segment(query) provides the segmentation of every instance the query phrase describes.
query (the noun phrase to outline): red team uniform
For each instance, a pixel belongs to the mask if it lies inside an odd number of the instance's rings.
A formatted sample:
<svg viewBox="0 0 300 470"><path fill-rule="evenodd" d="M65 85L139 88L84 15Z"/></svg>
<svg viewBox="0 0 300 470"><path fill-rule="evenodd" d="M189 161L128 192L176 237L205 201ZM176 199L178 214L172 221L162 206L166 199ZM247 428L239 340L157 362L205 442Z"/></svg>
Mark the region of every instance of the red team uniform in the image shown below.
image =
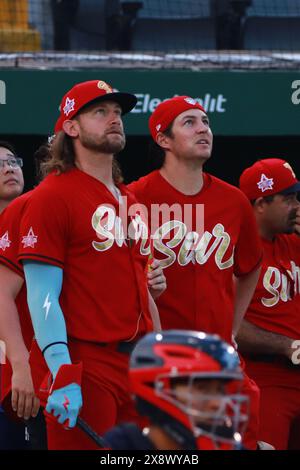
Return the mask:
<svg viewBox="0 0 300 470"><path fill-rule="evenodd" d="M273 242L263 239L264 255L261 275L253 298L246 314L245 319L262 329L292 338L300 339L300 238L296 235L283 235L277 235ZM247 373L256 381L261 390L260 422L261 426L259 438L272 444L277 449L287 449L291 427L294 419L300 416L300 382L299 365L295 365L286 358L274 355L262 355L253 358L245 357ZM300 445L299 432L295 443L298 450Z"/></svg>
<svg viewBox="0 0 300 470"><path fill-rule="evenodd" d="M68 336L68 344L72 362L83 361L82 387L83 399L82 416L100 435L119 422L138 420L130 395L128 379L128 353L136 340L153 328L148 305L148 295L145 269L148 261L149 248L147 240L133 237L139 215L133 215L126 220L122 219L122 207L103 183L86 173L74 168L58 176L51 174L34 190L22 218L19 259L38 261L63 268L63 283L60 299L60 305L64 314ZM61 449L96 448L92 441L77 428L66 431L57 422L50 419L47 424L49 448ZM122 195L128 197L128 206L137 203L124 186L120 184L119 189Z"/></svg>
<svg viewBox="0 0 300 470"><path fill-rule="evenodd" d="M1 230L0 235L0 263L1 263L24 279L23 265L18 262L19 234L19 226L24 208L32 192L28 192L14 200L5 211L1 214L0 221L0 226ZM27 304L27 295L26 286L24 282L21 290L16 298L16 303L19 314L21 329L25 345L29 351L32 346L33 330L30 315ZM39 359L35 364L31 364L32 377L36 393L38 392L39 386L45 375L48 369L40 352ZM12 369L8 361L6 364L1 366L1 401L6 398L11 390ZM39 350L34 340L33 349Z"/></svg>
<svg viewBox="0 0 300 470"><path fill-rule="evenodd" d="M149 218L151 214L151 204L178 204L183 208L187 205L192 205L194 212L196 205L203 205L204 210L203 233L195 233L196 221L193 217L192 227L183 226L180 220L175 223L174 216L163 228L160 224L154 227L159 232L159 239L154 241L154 256L161 261L167 281L167 289L157 300L163 329L177 328L203 331L220 335L224 340L231 342L234 306L234 292L233 275L241 276L256 270L261 261L262 251L251 206L243 194L238 189L207 173L203 173L204 185L198 194L190 196L183 194L167 182L157 170L128 186L140 203L147 207ZM248 436L245 441L245 445L256 449L255 427L257 427L258 411L258 390L254 383L246 377L243 390L250 395L252 410L251 416L253 431L249 426ZM194 242L195 250L189 249L191 238ZM169 229L175 224L176 230ZM180 233L177 227L181 227Z"/></svg>
<svg viewBox="0 0 300 470"><path fill-rule="evenodd" d="M292 232L296 229L295 223L299 206L297 194L300 190L300 183L288 162L275 158L266 158L258 161L244 171L240 178L240 188L252 202L263 244L263 262L259 280L251 302L246 313L245 319L262 330L265 334L266 350L283 351L280 346L272 345L272 337L268 336L268 332L279 335L283 336L282 341L286 344L286 338L289 344L300 338L300 237ZM300 448L300 432L296 425L300 415L300 386L299 365L294 362L293 357L287 357L281 353L255 354L255 339L252 340L253 350L252 356L250 336L248 348L250 354L246 356L246 370L257 383L261 390L260 419L261 424L259 438L272 444L276 449ZM295 352L295 359L299 361L299 342L298 351L291 346L288 356Z"/></svg>
<svg viewBox="0 0 300 470"><path fill-rule="evenodd" d="M194 226L189 228L180 219L175 227L182 226L181 235L178 235L178 229L169 229L176 221L172 218L166 229L164 238L154 239L155 257L161 261L167 280L167 289L157 300L163 329L191 329L219 334L226 342L231 342L234 305L234 286L232 280L232 275L241 276L250 272L257 268L261 259L261 245L258 237L254 218L249 203L239 190L215 177L205 173L203 187L199 193L193 196L184 195L169 184L161 175L158 170L127 186L135 195L139 202L146 206L150 217L152 204L178 204L182 207L192 205L194 210L197 205L203 205L204 211L203 234L196 234L196 220L193 221ZM192 235L194 237L195 249L189 251L188 242ZM160 224L157 228L162 235L162 228ZM170 240L176 240L175 244Z"/></svg>

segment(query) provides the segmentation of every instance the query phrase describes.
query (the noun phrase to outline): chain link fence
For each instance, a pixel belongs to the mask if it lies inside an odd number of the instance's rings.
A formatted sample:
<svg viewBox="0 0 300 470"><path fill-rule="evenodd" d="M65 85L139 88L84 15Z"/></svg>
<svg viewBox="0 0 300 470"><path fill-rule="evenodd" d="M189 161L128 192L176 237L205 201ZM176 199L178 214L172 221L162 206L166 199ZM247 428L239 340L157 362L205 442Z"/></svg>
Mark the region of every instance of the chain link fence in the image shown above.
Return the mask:
<svg viewBox="0 0 300 470"><path fill-rule="evenodd" d="M218 69L234 68L241 69L296 69L300 65L300 0L155 0L133 1L111 0L0 0L0 66L37 67L90 67L159 68Z"/></svg>

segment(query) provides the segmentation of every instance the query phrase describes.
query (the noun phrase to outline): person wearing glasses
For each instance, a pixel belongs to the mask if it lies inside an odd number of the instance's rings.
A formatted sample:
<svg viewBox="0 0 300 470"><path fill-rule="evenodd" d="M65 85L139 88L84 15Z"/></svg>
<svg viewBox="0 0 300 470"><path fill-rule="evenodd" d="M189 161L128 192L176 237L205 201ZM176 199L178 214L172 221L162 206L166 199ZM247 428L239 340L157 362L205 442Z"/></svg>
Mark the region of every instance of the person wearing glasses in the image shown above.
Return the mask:
<svg viewBox="0 0 300 470"><path fill-rule="evenodd" d="M22 159L18 157L13 146L9 143L4 141L0 141L0 264L0 282L1 286L5 285L5 289L1 289L1 293L8 292L11 284L6 278L3 278L3 271L7 271L11 277L16 275L7 269L2 263L7 251L9 251L11 243L11 234L7 231L4 219L6 216L7 208L23 191L24 185L24 181L22 169L23 163ZM24 364L20 365L19 358L21 354L24 357L23 351L27 351L21 331L18 328L19 333L17 340L18 348L10 348L10 341L7 342L6 329L15 329L13 322L13 317L9 315L9 322L1 314L6 311L1 295L0 328L0 336L1 346L5 345L8 362L0 361L0 407L4 403L9 403L9 396L11 391L17 407L26 401L26 396L33 392L31 376ZM0 426L1 429L0 448L19 449L25 447L25 431L23 423L14 423L9 417L9 413L5 413L3 408L0 408ZM7 412L10 407L5 406ZM19 324L19 318L17 313L17 320Z"/></svg>
<svg viewBox="0 0 300 470"><path fill-rule="evenodd" d="M0 140L0 214L7 207L9 203L23 192L24 184L24 180L22 170L23 162L22 158L18 157L15 152L13 148L9 143Z"/></svg>

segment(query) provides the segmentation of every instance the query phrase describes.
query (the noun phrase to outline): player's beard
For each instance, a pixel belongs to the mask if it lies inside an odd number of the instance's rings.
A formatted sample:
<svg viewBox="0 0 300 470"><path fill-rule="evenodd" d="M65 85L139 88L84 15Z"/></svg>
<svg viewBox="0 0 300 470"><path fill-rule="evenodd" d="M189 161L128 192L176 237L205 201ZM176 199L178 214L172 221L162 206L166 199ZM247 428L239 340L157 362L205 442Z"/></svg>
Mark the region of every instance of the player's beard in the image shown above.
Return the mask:
<svg viewBox="0 0 300 470"><path fill-rule="evenodd" d="M120 152L120 151L124 149L126 140L124 134L115 134L111 133L105 134L100 138L98 138L90 134L86 133L81 136L81 143L85 148L106 154L116 154ZM116 138L115 136L119 136Z"/></svg>
<svg viewBox="0 0 300 470"><path fill-rule="evenodd" d="M295 226L297 211L297 209L293 209L290 213L286 224L285 230L282 231L282 233L289 234L293 233L295 230Z"/></svg>

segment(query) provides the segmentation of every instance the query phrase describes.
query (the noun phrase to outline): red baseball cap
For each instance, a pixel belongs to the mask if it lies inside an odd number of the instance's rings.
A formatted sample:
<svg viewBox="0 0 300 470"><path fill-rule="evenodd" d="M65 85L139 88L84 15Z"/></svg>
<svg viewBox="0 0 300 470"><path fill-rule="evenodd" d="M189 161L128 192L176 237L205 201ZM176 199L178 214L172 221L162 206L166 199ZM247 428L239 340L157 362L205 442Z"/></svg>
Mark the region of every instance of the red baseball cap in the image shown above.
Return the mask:
<svg viewBox="0 0 300 470"><path fill-rule="evenodd" d="M114 92L112 87L104 81L98 80L89 81L78 83L65 94L61 102L60 109L60 115L55 125L55 134L61 130L62 130L63 122L66 120L72 119L85 105L90 104L95 101L105 101L110 100L118 103L122 110L122 115L126 114L134 108L137 102L137 98L134 94L119 92Z"/></svg>
<svg viewBox="0 0 300 470"><path fill-rule="evenodd" d="M240 188L250 200L254 200L260 197L263 197L279 193L284 194L288 194L295 193L300 191L300 183L297 179L289 163L284 160L276 158L266 158L258 161L242 173L239 183Z"/></svg>
<svg viewBox="0 0 300 470"><path fill-rule="evenodd" d="M149 122L149 127L152 138L156 141L156 137L159 132L165 131L178 115L190 109L199 109L205 113L206 113L205 109L200 105L198 101L188 96L177 96L170 99L165 100L158 105L150 117Z"/></svg>

